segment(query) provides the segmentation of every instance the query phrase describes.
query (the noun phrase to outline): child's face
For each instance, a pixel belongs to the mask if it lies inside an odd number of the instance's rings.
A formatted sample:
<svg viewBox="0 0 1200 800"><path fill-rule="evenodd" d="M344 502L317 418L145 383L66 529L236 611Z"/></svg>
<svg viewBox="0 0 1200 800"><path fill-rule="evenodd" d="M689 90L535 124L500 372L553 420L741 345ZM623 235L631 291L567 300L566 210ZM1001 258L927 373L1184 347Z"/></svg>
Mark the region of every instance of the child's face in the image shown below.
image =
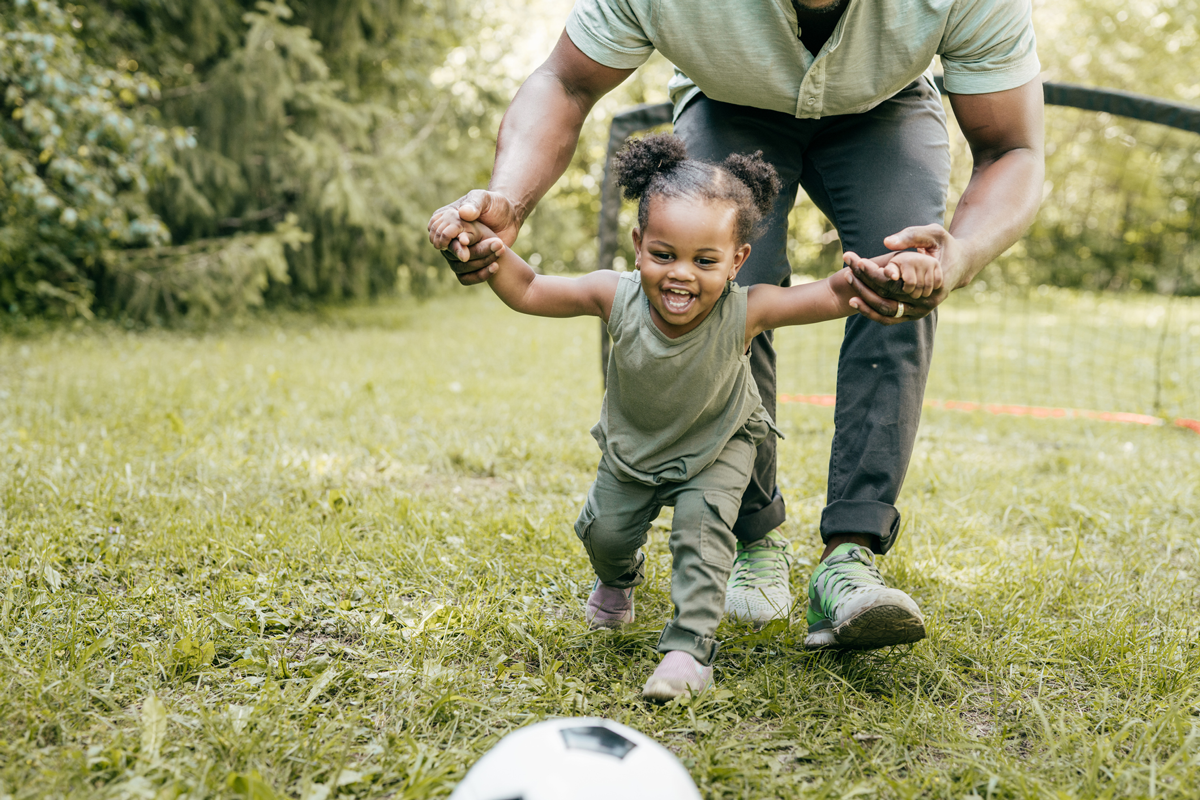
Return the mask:
<svg viewBox="0 0 1200 800"><path fill-rule="evenodd" d="M738 245L735 240L736 209L732 204L687 198L668 198L657 196L651 199L646 230L634 229L633 237L643 289L649 301L653 319L662 332L673 338L689 332L705 319L723 293L726 282L734 278L750 251L750 244Z"/></svg>

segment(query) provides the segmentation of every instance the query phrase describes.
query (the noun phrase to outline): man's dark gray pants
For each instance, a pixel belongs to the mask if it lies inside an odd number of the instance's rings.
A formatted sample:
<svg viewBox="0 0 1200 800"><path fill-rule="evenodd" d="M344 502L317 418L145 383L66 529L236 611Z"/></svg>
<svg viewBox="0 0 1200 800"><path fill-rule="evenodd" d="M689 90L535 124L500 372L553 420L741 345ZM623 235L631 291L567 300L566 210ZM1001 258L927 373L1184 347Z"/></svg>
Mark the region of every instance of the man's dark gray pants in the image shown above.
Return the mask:
<svg viewBox="0 0 1200 800"><path fill-rule="evenodd" d="M690 157L719 162L732 153L762 153L779 173L784 186L736 281L744 286L762 283L786 285L792 272L787 257L787 218L800 186L837 229L844 249L868 258L887 252L882 239L909 226L943 223L950 167L945 113L937 90L923 77L868 113L799 120L787 114L718 102L701 95L691 101L676 121L675 132L686 141ZM895 505L910 460L919 421L936 325L936 313L921 319L887 327L857 315L847 319L839 360L834 435L829 466L827 502L820 525L823 541L839 534L870 534L879 538L878 553L888 552L899 530L900 516ZM744 543L760 539L786 519L785 503L776 486L776 441L773 435L758 449L754 475L745 493L734 533ZM751 366L767 411L776 414L776 364L771 331L753 340Z"/></svg>

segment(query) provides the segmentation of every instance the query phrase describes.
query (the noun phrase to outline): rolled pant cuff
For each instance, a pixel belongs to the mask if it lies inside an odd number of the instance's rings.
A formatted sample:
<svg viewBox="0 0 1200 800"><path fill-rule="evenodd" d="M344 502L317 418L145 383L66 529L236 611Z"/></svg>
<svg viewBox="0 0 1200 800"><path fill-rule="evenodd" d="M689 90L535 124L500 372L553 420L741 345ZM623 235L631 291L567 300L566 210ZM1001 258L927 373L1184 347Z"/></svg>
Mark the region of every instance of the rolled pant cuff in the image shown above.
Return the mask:
<svg viewBox="0 0 1200 800"><path fill-rule="evenodd" d="M597 577L606 585L614 588L625 589L638 587L644 582L645 560L645 554L639 551L637 555L637 562L634 568L609 580L597 572Z"/></svg>
<svg viewBox="0 0 1200 800"><path fill-rule="evenodd" d="M672 623L668 623L664 628L657 645L657 650L664 654L673 651L682 651L688 653L704 666L710 665L719 648L719 644L714 637L700 635L676 626Z"/></svg>
<svg viewBox="0 0 1200 800"><path fill-rule="evenodd" d="M823 511L820 526L822 540L827 543L833 536L847 534L868 534L878 538L879 544L873 549L878 554L885 554L891 549L898 535L900 526L900 514L894 505L877 501L865 500L839 500L827 505Z"/></svg>
<svg viewBox="0 0 1200 800"><path fill-rule="evenodd" d="M759 541L769 532L780 526L786 519L786 509L784 500L778 488L775 488L772 500L769 504L758 510L739 516L732 528L732 532L738 540L744 543L749 543Z"/></svg>

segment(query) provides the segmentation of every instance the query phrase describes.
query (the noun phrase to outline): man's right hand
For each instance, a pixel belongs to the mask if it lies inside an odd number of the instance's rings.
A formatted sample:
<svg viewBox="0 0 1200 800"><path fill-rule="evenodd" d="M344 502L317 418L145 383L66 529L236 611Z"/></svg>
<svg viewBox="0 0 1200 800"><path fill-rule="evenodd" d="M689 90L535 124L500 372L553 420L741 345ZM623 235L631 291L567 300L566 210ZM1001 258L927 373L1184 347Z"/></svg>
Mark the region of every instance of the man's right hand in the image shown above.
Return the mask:
<svg viewBox="0 0 1200 800"><path fill-rule="evenodd" d="M511 246L517 237L521 224L517 210L507 198L497 193L483 190L473 190L463 197L432 214L428 227L430 244L442 252L462 285L470 285L485 282L489 274L487 269L499 256L471 234L467 234L468 243L464 245L459 236L439 223L444 217L442 212L449 208L457 210L457 215L464 221L478 221L493 231L506 246Z"/></svg>

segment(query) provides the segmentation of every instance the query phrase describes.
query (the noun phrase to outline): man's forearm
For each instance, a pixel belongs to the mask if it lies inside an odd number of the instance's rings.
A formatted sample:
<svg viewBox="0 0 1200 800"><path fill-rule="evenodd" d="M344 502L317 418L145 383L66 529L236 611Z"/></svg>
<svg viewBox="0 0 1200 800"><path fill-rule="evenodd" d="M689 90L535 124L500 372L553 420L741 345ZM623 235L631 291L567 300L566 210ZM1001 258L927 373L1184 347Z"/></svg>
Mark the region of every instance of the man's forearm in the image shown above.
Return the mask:
<svg viewBox="0 0 1200 800"><path fill-rule="evenodd" d="M960 288L971 281L978 273L1020 238L1032 223L1041 201L1045 171L1043 155L1039 149L1023 148L1009 151L992 161L976 165L968 185L958 203L949 230L963 249L960 274L946 277L952 289Z"/></svg>
<svg viewBox="0 0 1200 800"><path fill-rule="evenodd" d="M1042 196L1044 176L1044 104L1041 83L1035 79L1020 87L996 93L979 95L950 95L951 104L975 160L972 176L957 206L949 231L962 250L952 273L944 276L950 290L963 287L983 268L1019 239L1033 221Z"/></svg>

